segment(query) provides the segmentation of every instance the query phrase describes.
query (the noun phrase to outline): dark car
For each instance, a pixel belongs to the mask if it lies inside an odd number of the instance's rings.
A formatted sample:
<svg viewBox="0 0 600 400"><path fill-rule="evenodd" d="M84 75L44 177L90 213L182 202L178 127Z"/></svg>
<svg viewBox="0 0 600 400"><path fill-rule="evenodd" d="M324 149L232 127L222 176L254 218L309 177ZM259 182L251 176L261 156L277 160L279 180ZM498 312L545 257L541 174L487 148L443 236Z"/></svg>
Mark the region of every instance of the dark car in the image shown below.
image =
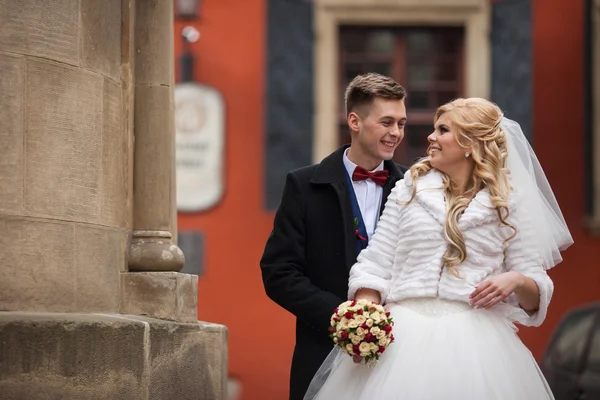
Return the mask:
<svg viewBox="0 0 600 400"><path fill-rule="evenodd" d="M600 302L570 311L564 316L552 337L541 366L555 396L556 400L600 400Z"/></svg>

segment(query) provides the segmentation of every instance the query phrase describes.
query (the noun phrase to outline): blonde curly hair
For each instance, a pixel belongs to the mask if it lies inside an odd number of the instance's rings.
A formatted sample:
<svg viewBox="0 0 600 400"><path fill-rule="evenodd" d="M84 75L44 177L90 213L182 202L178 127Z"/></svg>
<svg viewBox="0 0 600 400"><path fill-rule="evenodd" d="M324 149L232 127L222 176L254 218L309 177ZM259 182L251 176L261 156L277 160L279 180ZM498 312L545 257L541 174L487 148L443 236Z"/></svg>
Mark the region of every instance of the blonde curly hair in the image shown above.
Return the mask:
<svg viewBox="0 0 600 400"><path fill-rule="evenodd" d="M516 235L516 229L506 221L509 215L508 199L511 189L506 168L507 152L506 137L500 124L504 114L497 105L485 99L479 98L458 98L438 108L434 116L434 124L443 115L449 117L453 125L454 137L460 146L470 151L474 165L473 173L463 194L459 194L456 186L446 174L442 173L446 199L447 213L444 226L444 235L448 243L448 247L443 257L444 266L457 276L456 267L466 259L467 253L464 237L458 226L459 219L471 201L480 190L487 187L501 223L513 229L514 233L508 240ZM413 165L409 172L414 182L433 168L428 157ZM408 203L413 200L417 192L416 184L413 184L413 191Z"/></svg>

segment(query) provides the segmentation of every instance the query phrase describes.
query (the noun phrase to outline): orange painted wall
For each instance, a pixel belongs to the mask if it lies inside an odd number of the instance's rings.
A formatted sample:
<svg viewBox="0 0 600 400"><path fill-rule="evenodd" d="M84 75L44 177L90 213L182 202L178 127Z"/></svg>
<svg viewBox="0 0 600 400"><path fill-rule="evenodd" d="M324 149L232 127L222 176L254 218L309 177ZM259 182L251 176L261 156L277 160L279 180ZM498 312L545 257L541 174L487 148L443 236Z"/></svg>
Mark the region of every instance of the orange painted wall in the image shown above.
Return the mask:
<svg viewBox="0 0 600 400"><path fill-rule="evenodd" d="M197 58L195 79L218 89L224 97L226 106L225 195L219 206L205 213L179 215L179 230L199 230L205 237L205 274L199 282L199 319L226 325L229 329L229 372L242 380L244 400L282 400L287 398L290 360L294 341L293 318L267 298L263 290L258 262L271 227L273 214L265 212L263 205L264 180L263 176L265 113L266 0L203 0L201 21L190 24L199 28L202 36L193 48ZM537 357L541 356L551 333L564 311L585 302L600 299L600 240L589 237L581 226L584 215L583 148L583 0L534 0L533 54L534 60L534 132L536 149L574 235L576 244L565 253L565 261L550 273L556 284L555 295L547 321L541 328L521 328L520 335ZM176 26L176 56L180 51L179 33L184 23L177 21Z"/></svg>
<svg viewBox="0 0 600 400"><path fill-rule="evenodd" d="M264 0L203 0L201 21L190 24L201 31L201 39L192 46L197 57L195 79L218 89L224 97L226 108L225 173L225 194L220 204L209 212L192 214L180 214L178 220L180 231L197 230L203 233L205 241L205 274L199 282L199 319L226 325L229 330L229 372L242 380L244 400L274 400L287 398L289 370L294 335L293 318L271 302L264 293L258 263L267 237L272 225L272 214L264 211L263 202L264 116L265 82L265 33L266 4ZM176 20L176 55L180 54L181 46L178 35L185 23Z"/></svg>
<svg viewBox="0 0 600 400"><path fill-rule="evenodd" d="M534 79L533 118L535 149L551 184L573 235L575 244L564 253L564 262L549 272L555 283L555 292L546 322L539 328L521 330L521 337L537 358L541 356L552 332L564 312L583 303L600 300L600 239L590 237L583 228L583 220L585 216L584 159L584 80L583 72L584 52L584 13L583 0L533 0L533 75Z"/></svg>

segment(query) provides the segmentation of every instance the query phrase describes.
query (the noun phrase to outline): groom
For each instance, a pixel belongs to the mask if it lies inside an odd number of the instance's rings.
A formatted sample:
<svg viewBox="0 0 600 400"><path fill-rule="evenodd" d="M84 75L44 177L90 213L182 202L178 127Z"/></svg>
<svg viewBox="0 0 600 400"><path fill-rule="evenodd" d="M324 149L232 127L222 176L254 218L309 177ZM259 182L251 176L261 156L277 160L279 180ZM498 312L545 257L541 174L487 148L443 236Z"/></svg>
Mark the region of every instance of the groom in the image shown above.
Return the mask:
<svg viewBox="0 0 600 400"><path fill-rule="evenodd" d="M406 121L405 89L392 79L375 73L369 73L355 77L347 88L345 96L347 120L351 133L351 146L345 145L327 157L319 164L306 167L288 173L280 205L275 216L273 229L269 237L260 263L265 291L271 299L296 316L296 344L291 367L290 400L302 399L314 375L333 347L328 331L330 317L337 306L347 299L349 271L361 250L365 248L374 231L390 191L406 169L395 164L392 158L396 148L403 138Z"/></svg>

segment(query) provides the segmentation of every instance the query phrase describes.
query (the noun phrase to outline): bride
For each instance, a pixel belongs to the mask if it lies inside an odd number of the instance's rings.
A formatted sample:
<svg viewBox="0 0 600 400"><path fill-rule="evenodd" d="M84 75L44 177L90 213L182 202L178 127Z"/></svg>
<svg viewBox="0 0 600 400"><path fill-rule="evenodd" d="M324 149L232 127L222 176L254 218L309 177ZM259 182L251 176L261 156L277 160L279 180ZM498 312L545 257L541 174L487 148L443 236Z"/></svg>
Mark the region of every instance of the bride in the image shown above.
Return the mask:
<svg viewBox="0 0 600 400"><path fill-rule="evenodd" d="M536 157L517 123L506 118L495 104L480 98L456 99L440 107L434 116L435 130L429 137L428 157L415 164L391 193L373 238L359 256L350 273L348 298L365 299L385 305L394 320L394 341L381 357L375 369L368 368L334 348L314 378L304 399L398 399L525 400L552 399L553 395L533 356L516 335L515 322L527 326L538 326L544 321L554 286L546 271L562 261L560 252L573 243L559 207Z"/></svg>

